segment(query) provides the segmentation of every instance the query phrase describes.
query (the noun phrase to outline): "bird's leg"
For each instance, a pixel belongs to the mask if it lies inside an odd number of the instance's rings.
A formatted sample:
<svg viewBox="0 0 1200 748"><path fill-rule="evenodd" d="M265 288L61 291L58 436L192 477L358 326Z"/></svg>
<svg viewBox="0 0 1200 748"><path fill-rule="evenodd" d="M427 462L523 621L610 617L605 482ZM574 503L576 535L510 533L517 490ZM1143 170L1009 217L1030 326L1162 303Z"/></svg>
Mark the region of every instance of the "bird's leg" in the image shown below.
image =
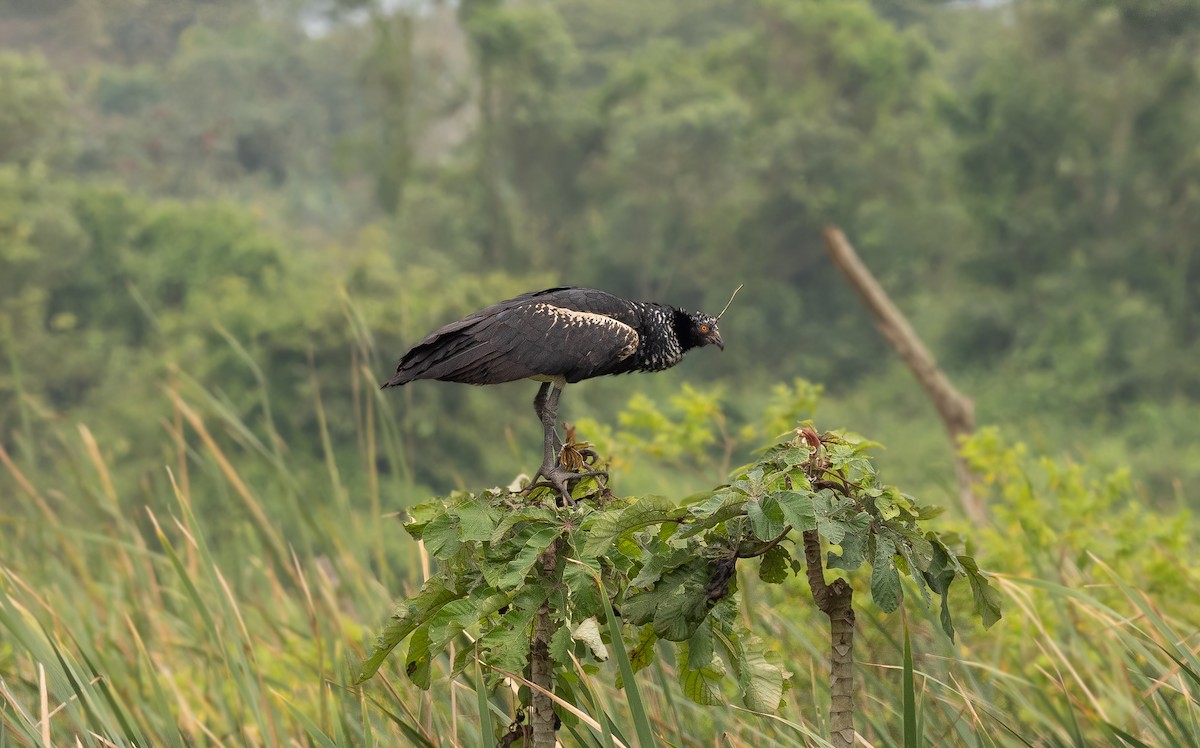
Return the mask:
<svg viewBox="0 0 1200 748"><path fill-rule="evenodd" d="M551 473L560 472L559 464L561 455L562 444L557 433L556 423L558 406L563 388L552 383L547 397L543 405L542 416L542 421L545 432L545 454L541 472L544 477L554 482Z"/></svg>
<svg viewBox="0 0 1200 748"><path fill-rule="evenodd" d="M543 463L535 475L530 487L536 484L539 476L543 478L557 489L566 505L575 505L567 485L569 481L585 477L608 475L603 471L591 471L575 472L561 468L559 461L562 445L555 428L558 404L562 389L557 383L545 383L539 391L534 403L544 429L544 458Z"/></svg>
<svg viewBox="0 0 1200 748"><path fill-rule="evenodd" d="M546 421L543 416L543 412L547 401L548 395L552 386L552 382L547 381L542 384L535 398L533 403L535 411L543 425L545 430ZM556 427L553 422L555 417L552 417L548 431L553 440L553 451L554 455L558 455L561 451L562 447L562 443L558 436ZM552 466L555 462L551 461L548 463L544 463Z"/></svg>
<svg viewBox="0 0 1200 748"><path fill-rule="evenodd" d="M544 455L543 462L534 475L526 491L530 490L537 484L539 477L548 477L556 467L561 448L561 444L555 426L556 413L559 390L553 387L553 382L547 381L541 385L532 403L544 430ZM553 404L550 403L553 396Z"/></svg>

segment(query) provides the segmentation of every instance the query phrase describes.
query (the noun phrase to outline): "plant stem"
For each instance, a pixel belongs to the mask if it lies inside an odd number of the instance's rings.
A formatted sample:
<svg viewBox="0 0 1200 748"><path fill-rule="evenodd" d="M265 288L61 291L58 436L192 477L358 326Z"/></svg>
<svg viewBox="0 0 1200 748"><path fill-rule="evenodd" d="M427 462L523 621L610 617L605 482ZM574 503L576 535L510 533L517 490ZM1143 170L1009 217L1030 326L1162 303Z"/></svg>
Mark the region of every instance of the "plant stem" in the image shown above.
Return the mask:
<svg viewBox="0 0 1200 748"><path fill-rule="evenodd" d="M825 582L820 537L816 529L803 532L808 581L817 607L829 617L831 634L830 675L830 741L835 748L850 748L854 745L855 733L853 722L854 712L853 645L855 614L852 605L853 590L844 579L839 578L830 583Z"/></svg>
<svg viewBox="0 0 1200 748"><path fill-rule="evenodd" d="M753 549L743 552L740 548L737 557L740 559L748 559L763 556L780 543L793 529L791 525L787 525L781 534L769 541L762 543Z"/></svg>
<svg viewBox="0 0 1200 748"><path fill-rule="evenodd" d="M530 681L547 692L553 692L553 664L550 652L550 642L555 630L549 599L539 607L534 624L530 653ZM531 701L530 720L532 748L555 748L556 742L557 721L553 701L548 694L536 689L531 689ZM554 583L559 563L559 552L563 544L560 539L553 542L541 557L543 576L548 584Z"/></svg>

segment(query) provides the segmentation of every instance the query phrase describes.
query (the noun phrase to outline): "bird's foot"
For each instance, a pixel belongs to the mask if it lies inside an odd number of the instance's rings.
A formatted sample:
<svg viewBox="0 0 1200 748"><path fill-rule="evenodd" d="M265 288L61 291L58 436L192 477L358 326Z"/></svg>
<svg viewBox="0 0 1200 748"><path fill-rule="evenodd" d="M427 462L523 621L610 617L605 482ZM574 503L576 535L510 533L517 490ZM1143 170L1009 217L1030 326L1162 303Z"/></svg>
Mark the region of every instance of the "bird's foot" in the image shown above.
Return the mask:
<svg viewBox="0 0 1200 748"><path fill-rule="evenodd" d="M600 478L608 479L607 471L595 469L601 458L588 441L576 441L575 428L566 424L567 441L564 445L557 441L557 435L550 436L553 432L547 431L547 457L534 475L532 480L522 493L527 493L540 486L555 488L562 500L561 505L572 506L576 504L570 492L570 483L588 477L596 478L600 488L604 491L606 487Z"/></svg>
<svg viewBox="0 0 1200 748"><path fill-rule="evenodd" d="M577 450L581 458L585 464L592 465L596 464L601 458L600 454L595 450L587 446L585 446Z"/></svg>
<svg viewBox="0 0 1200 748"><path fill-rule="evenodd" d="M608 475L607 471L601 470L569 470L558 464L549 469L544 465L539 468L532 481L525 489L523 493L527 493L540 486L553 487L558 493L562 500L562 505L575 506L576 502L572 496L569 483L590 477L597 479L601 489L605 487L600 478L607 479Z"/></svg>

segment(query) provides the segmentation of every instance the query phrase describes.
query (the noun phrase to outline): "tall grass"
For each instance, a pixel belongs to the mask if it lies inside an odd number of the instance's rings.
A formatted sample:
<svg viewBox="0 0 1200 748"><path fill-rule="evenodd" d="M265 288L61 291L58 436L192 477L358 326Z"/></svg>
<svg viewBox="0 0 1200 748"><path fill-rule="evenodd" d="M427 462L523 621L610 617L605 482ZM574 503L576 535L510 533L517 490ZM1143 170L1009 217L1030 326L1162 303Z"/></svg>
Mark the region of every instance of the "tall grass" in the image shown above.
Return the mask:
<svg viewBox="0 0 1200 748"><path fill-rule="evenodd" d="M348 686L351 668L396 598L414 590L429 565L393 517L412 500L402 474L385 479L374 471L378 452L406 465L398 429L379 400L365 367L358 393L362 430L352 462L336 454L327 433L317 469L281 447L273 430L264 378L262 423L246 424L220 397L179 376L169 391L162 476L133 495L122 493L104 451L87 427L32 417L17 442L38 446L15 455L0 451L2 499L0 562L0 746L371 745L472 746L491 743L515 715L515 681L470 666L456 682L435 675L431 692L418 692L392 665L361 689ZM1171 599L1150 599L1098 559L1092 575L1053 581L996 574L1006 600L1006 619L990 633L966 628L955 645L938 632L935 609L927 611L910 589L907 630L868 606L859 610L859 727L862 745L1197 746L1200 742L1199 624ZM699 707L681 697L672 663L663 660L636 676L649 726L634 719L625 693L614 688L617 664L599 674L578 668L559 694L573 700L584 716L564 712L563 742L572 746L636 745L648 726L659 744L674 746L823 746L825 742L827 628L800 578L773 588L746 577L741 583L751 627L775 647L794 678L783 713L765 716L734 707ZM324 424L319 392L310 406Z"/></svg>

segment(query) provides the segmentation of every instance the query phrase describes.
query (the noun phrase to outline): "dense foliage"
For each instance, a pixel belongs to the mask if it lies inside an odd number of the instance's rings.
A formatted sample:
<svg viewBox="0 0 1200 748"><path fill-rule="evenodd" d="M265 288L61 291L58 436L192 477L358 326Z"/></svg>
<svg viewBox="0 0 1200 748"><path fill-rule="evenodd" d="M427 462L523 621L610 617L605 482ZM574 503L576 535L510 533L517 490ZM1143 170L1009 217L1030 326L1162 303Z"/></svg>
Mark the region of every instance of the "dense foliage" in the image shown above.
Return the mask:
<svg viewBox="0 0 1200 748"><path fill-rule="evenodd" d="M731 483L689 498L683 505L663 496L617 498L591 481L576 489L577 507L555 507L553 488L537 488L528 496L506 490L472 494L464 492L414 507L404 528L422 542L439 567L413 598L400 603L357 677L368 679L400 643L411 636L403 670L414 684L429 689L432 662L466 631L477 646L461 649L453 670L462 671L477 657L496 680L527 669L538 612L545 607L550 656L569 702L574 665L608 661L610 648L628 652L634 673L655 661L657 641L675 643L675 666L684 695L702 705L726 703L724 676L734 674L742 704L755 711L776 712L791 682L769 647L747 627L748 612L741 609L736 570L741 559L753 564L761 581L777 585L806 568L806 552L798 538L811 532L834 548L823 565L851 572L869 562L871 599L883 612L895 612L903 598L902 576L913 580L928 606L932 592L940 597L940 622L947 637L955 636L948 591L956 578L969 581L976 611L988 627L1000 618L1000 600L971 557L948 547L941 536L920 524L940 512L881 482L862 441L796 428L751 464L737 471Z"/></svg>

